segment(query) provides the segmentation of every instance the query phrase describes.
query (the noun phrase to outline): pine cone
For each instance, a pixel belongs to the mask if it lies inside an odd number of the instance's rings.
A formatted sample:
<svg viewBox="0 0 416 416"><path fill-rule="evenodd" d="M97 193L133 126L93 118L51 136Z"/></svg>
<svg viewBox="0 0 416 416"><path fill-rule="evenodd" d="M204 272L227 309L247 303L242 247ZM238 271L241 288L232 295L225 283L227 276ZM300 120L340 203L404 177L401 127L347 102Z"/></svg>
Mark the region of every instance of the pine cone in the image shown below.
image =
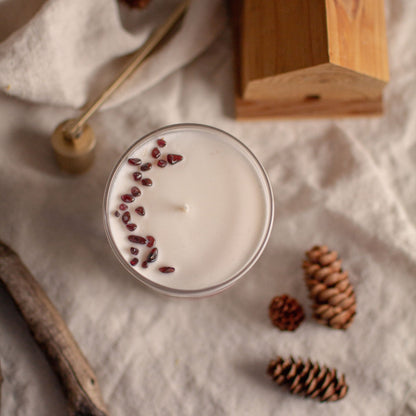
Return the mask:
<svg viewBox="0 0 416 416"><path fill-rule="evenodd" d="M348 273L342 270L341 266L341 262L336 251L330 251L326 245L314 246L310 251L306 252L307 259L303 263L303 268L305 272L305 281L308 287L311 299L313 299L314 318L320 323L336 329L345 329L349 327L353 321L356 311L356 300L354 290L348 278Z"/></svg>
<svg viewBox="0 0 416 416"><path fill-rule="evenodd" d="M294 331L301 323L304 319L305 315L302 307L297 300L287 295L281 295L273 298L269 306L269 315L272 322L277 327L282 330Z"/></svg>
<svg viewBox="0 0 416 416"><path fill-rule="evenodd" d="M288 385L291 393L296 394L302 394L307 397L318 398L321 402L328 401L336 401L342 399L347 394L348 386L345 381L345 376L342 374L339 378L336 369L330 369L325 366L321 367L318 363L314 363L309 360L305 363L301 360L295 361L291 356L288 360L278 357L274 360L270 361L267 371L274 381L280 385L284 384Z"/></svg>

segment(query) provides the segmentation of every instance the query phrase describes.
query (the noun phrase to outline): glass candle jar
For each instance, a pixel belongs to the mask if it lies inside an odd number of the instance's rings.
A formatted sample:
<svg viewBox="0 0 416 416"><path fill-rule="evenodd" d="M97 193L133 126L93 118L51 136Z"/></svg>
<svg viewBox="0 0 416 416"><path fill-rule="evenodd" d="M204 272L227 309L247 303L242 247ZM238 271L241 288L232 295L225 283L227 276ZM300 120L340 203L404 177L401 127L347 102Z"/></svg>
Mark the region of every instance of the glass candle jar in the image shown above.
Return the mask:
<svg viewBox="0 0 416 416"><path fill-rule="evenodd" d="M265 171L251 151L236 138L216 128L197 124L179 124L162 128L148 134L134 143L121 157L112 172L106 186L104 200L104 225L111 248L118 259L133 276L146 285L164 294L186 297L199 297L215 294L231 286L251 268L264 250L272 228L274 213L274 204L271 186Z"/></svg>

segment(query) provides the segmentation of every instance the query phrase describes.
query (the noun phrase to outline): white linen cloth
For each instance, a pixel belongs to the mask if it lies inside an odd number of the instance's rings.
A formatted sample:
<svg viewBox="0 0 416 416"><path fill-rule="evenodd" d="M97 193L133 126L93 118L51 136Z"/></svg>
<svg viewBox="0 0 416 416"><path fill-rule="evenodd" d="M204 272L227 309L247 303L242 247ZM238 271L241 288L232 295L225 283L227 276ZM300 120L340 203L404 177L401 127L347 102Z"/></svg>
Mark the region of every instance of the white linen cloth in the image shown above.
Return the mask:
<svg viewBox="0 0 416 416"><path fill-rule="evenodd" d="M195 0L181 30L128 83L105 109L90 122L98 137L97 161L89 172L77 177L58 172L49 143L50 134L59 122L77 113L73 109L84 104L95 86L110 79L116 65L109 68L107 64L134 50L175 3L154 0L145 12L127 11L112 1L27 1L0 1L0 84L5 92L0 98L0 238L14 247L56 305L96 373L111 415L342 415L416 416L416 52L414 45L416 3L412 0L386 0L391 79L385 94L385 116L378 118L251 122L239 123L232 119L233 97L231 35L225 24L225 11L219 1ZM163 297L141 286L118 264L107 243L102 225L101 204L106 179L120 153L137 138L153 129L176 122L200 122L222 128L244 141L265 165L274 187L277 209L275 226L264 255L241 282L218 296L192 301ZM58 382L5 292L0 290L0 359L3 371L2 415L65 416L66 406ZM322 327L313 321L301 268L304 250L322 242L339 251L357 293L358 313L352 327L344 332ZM292 395L272 382L265 373L268 361L276 355L309 358L344 372L351 389L344 400L326 405ZM286 292L299 299L307 313L306 322L294 333L282 333L269 323L267 307L272 296Z"/></svg>

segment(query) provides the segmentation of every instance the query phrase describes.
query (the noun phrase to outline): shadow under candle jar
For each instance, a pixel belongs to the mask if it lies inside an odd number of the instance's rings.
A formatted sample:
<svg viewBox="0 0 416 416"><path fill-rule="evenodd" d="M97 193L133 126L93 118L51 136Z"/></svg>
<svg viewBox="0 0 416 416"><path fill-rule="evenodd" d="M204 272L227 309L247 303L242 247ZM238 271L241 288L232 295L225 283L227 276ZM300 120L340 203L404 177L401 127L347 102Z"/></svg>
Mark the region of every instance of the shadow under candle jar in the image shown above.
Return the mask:
<svg viewBox="0 0 416 416"><path fill-rule="evenodd" d="M263 252L271 232L274 215L274 202L271 186L265 170L250 150L236 138L221 130L200 124L179 124L162 128L150 133L137 141L122 155L112 172L106 186L103 209L105 230L113 252L127 270L142 283L164 294L182 297L200 297L216 294L231 286L253 266Z"/></svg>

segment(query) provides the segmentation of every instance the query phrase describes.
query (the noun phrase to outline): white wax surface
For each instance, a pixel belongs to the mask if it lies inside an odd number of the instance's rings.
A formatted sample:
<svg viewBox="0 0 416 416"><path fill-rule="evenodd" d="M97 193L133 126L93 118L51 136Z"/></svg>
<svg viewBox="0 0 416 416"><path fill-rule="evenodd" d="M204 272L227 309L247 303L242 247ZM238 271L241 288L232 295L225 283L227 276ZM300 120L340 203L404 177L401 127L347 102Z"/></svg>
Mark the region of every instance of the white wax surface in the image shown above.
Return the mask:
<svg viewBox="0 0 416 416"><path fill-rule="evenodd" d="M228 280L246 266L257 252L265 237L269 223L271 206L270 197L265 186L265 180L258 166L242 154L237 142L219 132L195 128L164 133L134 147L122 162L110 187L107 209L109 213L109 229L116 246L127 263L134 257L129 250L133 246L139 249L139 265L129 266L153 282L172 288L184 290L198 290L218 284ZM143 193L132 203L128 204L132 222L138 226L134 232L128 231L120 218L113 216L121 202L121 194L130 193L130 188L136 184ZM144 270L141 266L151 248L131 243L127 237L132 234L142 236L153 235L159 252L157 261ZM166 147L160 148L162 160L170 153L183 155L184 161L160 169L151 154L152 149L157 146L156 140L163 137L166 141ZM132 179L132 173L140 169L128 164L127 159L132 157L139 158L144 162L153 162L152 170L143 173L143 178L150 177L153 182L153 187L146 187ZM163 266L175 266L175 273L163 274L158 270ZM146 216L139 216L133 209L142 205L146 211Z"/></svg>

